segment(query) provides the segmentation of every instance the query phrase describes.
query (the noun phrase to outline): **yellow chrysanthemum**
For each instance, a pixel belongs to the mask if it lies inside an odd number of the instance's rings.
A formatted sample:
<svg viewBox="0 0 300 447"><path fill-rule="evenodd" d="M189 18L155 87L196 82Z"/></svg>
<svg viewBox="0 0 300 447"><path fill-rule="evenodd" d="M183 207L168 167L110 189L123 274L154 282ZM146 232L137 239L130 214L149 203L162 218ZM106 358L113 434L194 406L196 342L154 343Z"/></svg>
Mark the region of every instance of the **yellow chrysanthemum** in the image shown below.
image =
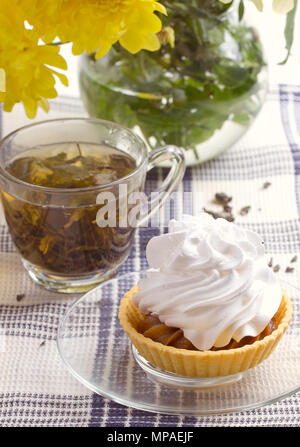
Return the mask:
<svg viewBox="0 0 300 447"><path fill-rule="evenodd" d="M54 87L55 83L55 79L54 75L59 77L66 86L68 82L66 77L52 69L51 67L55 67L61 69L67 69L65 60L58 54L60 49L54 46L39 45L39 37L35 31L31 29L26 29L24 25L24 11L18 7L17 2L13 0L1 0L0 23L0 67L5 73L5 79L6 83L4 92L0 92L0 102L4 102L4 111L11 111L15 103L23 102L27 114L30 118L34 117L38 106L41 106L46 112L49 108L47 98L53 98L58 95Z"/></svg>
<svg viewBox="0 0 300 447"><path fill-rule="evenodd" d="M57 37L58 33L58 29L63 25L61 22L61 15L63 0L17 0L18 5L22 8L26 17L27 22L34 27L35 30L43 41L47 43L51 43Z"/></svg>
<svg viewBox="0 0 300 447"><path fill-rule="evenodd" d="M278 13L285 14L287 13L294 8L294 0L273 0L272 5L274 11ZM261 11L263 10L263 0L249 0L253 2L258 10ZM230 3L233 1L231 0L219 0L222 2L226 4Z"/></svg>
<svg viewBox="0 0 300 447"><path fill-rule="evenodd" d="M58 76L63 84L67 85L67 78L52 68L67 69L66 62L59 54L59 47L51 44L57 36L62 42L73 42L73 54L80 54L85 51L89 53L97 51L96 57L101 57L118 41L130 52L135 53L142 49L153 51L159 49L160 43L157 33L162 29L161 21L155 13L157 11L166 14L166 10L159 2L152 0L84 0L1 0L0 19L0 73L1 77L0 102L4 102L4 111L10 111L16 102L23 102L27 114L30 118L34 117L38 106L47 111L49 107L47 99L57 96L55 88L55 76ZM3 85L5 80L5 92Z"/></svg>
<svg viewBox="0 0 300 447"><path fill-rule="evenodd" d="M73 53L77 55L85 52L90 53L97 50L97 57L102 57L118 40L130 53L135 53L142 49L154 51L159 49L160 43L156 34L162 29L161 21L155 13L157 11L166 14L165 8L155 0L84 0L51 0L51 6L48 0L34 0L30 12L31 17L29 21L38 31L45 41L49 42L49 38L53 38L54 30L61 41L66 42L73 42ZM45 16L47 17L48 23L45 28ZM18 0L25 5L26 0Z"/></svg>

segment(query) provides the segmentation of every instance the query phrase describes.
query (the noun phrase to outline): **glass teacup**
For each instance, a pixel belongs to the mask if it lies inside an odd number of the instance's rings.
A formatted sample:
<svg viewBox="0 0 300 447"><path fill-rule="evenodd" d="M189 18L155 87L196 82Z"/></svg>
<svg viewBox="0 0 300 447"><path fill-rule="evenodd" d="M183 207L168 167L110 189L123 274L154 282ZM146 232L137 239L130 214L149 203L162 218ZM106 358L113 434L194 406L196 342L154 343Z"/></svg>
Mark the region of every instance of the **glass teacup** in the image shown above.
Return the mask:
<svg viewBox="0 0 300 447"><path fill-rule="evenodd" d="M184 155L182 150L174 146L168 146L148 153L145 143L131 131L114 123L100 120L79 118L46 121L24 127L7 136L0 144L0 182L3 209L10 232L25 267L34 281L51 290L70 293L81 292L114 275L129 253L136 228L144 224L159 209L181 180L185 170ZM165 161L171 162L172 166L168 175L149 205L149 200L144 198L144 188L147 171Z"/></svg>

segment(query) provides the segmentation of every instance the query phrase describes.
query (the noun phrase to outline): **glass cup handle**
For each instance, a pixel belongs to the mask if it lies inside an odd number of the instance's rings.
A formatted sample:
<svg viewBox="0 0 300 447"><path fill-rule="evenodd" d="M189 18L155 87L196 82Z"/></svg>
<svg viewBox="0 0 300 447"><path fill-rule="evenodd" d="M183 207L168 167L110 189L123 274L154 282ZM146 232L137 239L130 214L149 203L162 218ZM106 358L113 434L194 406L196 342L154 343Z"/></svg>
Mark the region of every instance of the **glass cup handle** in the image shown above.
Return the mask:
<svg viewBox="0 0 300 447"><path fill-rule="evenodd" d="M184 176L185 170L185 158L183 150L178 147L171 145L170 145L151 151L148 156L148 167L147 171L149 171L163 162L167 161L171 161L172 165L168 174L162 184L148 200L146 208L147 212L143 214L138 223L138 227L142 226L160 209L176 188Z"/></svg>

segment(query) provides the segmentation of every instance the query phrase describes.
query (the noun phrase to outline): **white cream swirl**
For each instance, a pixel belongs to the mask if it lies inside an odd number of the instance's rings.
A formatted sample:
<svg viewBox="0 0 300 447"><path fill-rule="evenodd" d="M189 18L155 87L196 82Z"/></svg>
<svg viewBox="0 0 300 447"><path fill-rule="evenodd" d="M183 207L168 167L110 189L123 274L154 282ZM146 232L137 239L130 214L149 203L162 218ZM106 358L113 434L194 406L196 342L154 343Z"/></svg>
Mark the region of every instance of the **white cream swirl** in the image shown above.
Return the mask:
<svg viewBox="0 0 300 447"><path fill-rule="evenodd" d="M139 281L140 291L133 296L133 302L143 313L157 315L162 322L171 327L182 328L185 337L189 340L200 350L226 346L232 338L239 342L244 336L255 336L262 332L279 307L282 297L281 288L274 274L267 265L262 240L257 234L249 230L245 230L223 219L215 219L203 212L199 217L185 215L181 221L170 220L168 233L152 238L147 245L146 256L151 269L147 271L147 276Z"/></svg>

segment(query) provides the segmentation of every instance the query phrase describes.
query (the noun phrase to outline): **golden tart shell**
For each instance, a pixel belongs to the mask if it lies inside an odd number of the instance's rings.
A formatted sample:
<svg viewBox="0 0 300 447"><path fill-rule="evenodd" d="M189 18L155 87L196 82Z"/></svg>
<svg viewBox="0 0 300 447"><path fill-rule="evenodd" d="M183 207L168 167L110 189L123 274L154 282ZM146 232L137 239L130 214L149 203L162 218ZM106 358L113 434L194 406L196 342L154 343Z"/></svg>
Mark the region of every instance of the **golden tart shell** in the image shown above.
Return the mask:
<svg viewBox="0 0 300 447"><path fill-rule="evenodd" d="M140 289L136 286L126 293L121 302L119 310L119 317L121 325L129 338L140 354L153 365L163 370L169 371L183 376L192 377L211 377L224 376L238 373L254 367L269 357L288 327L292 314L292 305L289 298L283 290L282 300L278 317L279 324L277 328L269 335L260 340L256 341L252 344L237 348L224 350L210 351L201 351L181 349L164 345L149 338L138 332L138 328L145 317L132 302L132 296Z"/></svg>

